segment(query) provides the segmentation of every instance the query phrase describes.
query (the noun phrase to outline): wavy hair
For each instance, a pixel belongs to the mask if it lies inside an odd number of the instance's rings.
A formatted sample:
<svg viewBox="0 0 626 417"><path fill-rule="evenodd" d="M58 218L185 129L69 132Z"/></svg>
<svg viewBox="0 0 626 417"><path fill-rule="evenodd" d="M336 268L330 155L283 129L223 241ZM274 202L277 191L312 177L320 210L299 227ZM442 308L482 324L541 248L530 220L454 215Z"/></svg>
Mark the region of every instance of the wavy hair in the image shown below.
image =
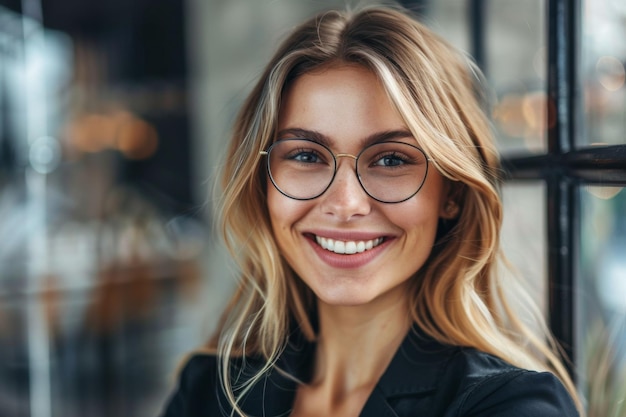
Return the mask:
<svg viewBox="0 0 626 417"><path fill-rule="evenodd" d="M280 254L272 233L266 201L266 175L259 151L266 149L275 139L282 96L288 84L301 75L333 65L361 65L377 76L393 104L436 168L451 184L451 197L462 208L456 220L440 224L435 245L426 263L412 279L410 297L411 317L425 332L442 343L470 347L492 354L523 368L553 371L563 382L574 399L579 397L562 363L558 349L538 311L528 298L529 310L535 315L540 332L532 331L508 304L503 289L502 274L498 273L501 258L499 235L502 218L502 206L498 188L500 168L491 128L483 104L480 72L469 59L404 11L394 7L369 7L354 11L330 11L317 15L296 28L279 47L242 107L236 119L221 181L219 209L221 230L227 247L239 265L241 280L209 344L221 358L220 377L234 412L243 415L236 403L263 373L272 367L286 345L290 327L296 324L308 340L315 339L315 296L296 276ZM266 364L259 374L241 386L229 376L229 364L233 356L262 355Z"/></svg>

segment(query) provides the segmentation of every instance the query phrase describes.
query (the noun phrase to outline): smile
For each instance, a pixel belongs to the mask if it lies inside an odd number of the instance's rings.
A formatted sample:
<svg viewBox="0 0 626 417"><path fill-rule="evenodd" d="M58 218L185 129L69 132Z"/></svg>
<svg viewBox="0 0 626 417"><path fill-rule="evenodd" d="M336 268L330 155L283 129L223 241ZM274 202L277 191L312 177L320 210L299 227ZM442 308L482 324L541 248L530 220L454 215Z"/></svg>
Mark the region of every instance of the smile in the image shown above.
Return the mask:
<svg viewBox="0 0 626 417"><path fill-rule="evenodd" d="M383 242L383 238L377 238L372 240L362 241L344 241L331 239L318 236L315 236L316 243L324 249L339 254L355 254L364 252L373 248L379 245Z"/></svg>

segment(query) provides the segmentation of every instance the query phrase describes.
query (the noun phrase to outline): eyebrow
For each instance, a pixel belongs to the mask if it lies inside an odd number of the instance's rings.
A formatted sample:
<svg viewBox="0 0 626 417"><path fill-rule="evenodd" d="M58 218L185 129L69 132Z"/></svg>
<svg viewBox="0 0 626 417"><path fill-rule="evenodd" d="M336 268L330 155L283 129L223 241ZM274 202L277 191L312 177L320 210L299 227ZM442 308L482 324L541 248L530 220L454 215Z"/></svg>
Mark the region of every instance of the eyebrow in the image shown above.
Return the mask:
<svg viewBox="0 0 626 417"><path fill-rule="evenodd" d="M290 136L309 139L319 143L329 148L333 148L334 141L333 141L327 136L319 132L300 128L288 128L278 132L278 138L281 139L286 136ZM365 147L374 143L389 141L396 139L407 138L414 138L413 134L408 130L401 129L399 130L393 130L378 132L372 134L366 137L361 140L361 146Z"/></svg>

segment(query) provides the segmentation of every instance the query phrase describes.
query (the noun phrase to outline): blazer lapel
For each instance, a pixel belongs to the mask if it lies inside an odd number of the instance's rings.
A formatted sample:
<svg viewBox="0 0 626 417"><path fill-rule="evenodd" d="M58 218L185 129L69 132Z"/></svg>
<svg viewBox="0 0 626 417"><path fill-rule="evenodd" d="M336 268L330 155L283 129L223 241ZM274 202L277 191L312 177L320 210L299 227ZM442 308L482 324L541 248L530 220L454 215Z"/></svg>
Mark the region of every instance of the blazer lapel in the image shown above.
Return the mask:
<svg viewBox="0 0 626 417"><path fill-rule="evenodd" d="M426 335L415 325L407 335L372 393L360 415L361 417L390 416L396 417L404 414L396 410L396 404L400 404L403 400L414 398L422 398L434 394L439 385L454 348L442 345ZM406 400L402 403L406 406Z"/></svg>
<svg viewBox="0 0 626 417"><path fill-rule="evenodd" d="M291 412L297 388L297 383L293 380L283 375L275 368L264 375L252 388L246 395L241 407L245 414L252 417L287 417Z"/></svg>
<svg viewBox="0 0 626 417"><path fill-rule="evenodd" d="M363 409L360 414L360 417L398 417L398 415L388 402L387 398L379 388L380 387L376 386L366 402Z"/></svg>
<svg viewBox="0 0 626 417"><path fill-rule="evenodd" d="M299 381L306 382L310 381L315 344L305 340L304 336L298 332L293 333L284 351L273 368L263 376L252 388L242 405L242 409L250 416L277 417L286 417L291 413ZM257 365L257 372L263 362L261 359ZM259 410L263 411L259 415Z"/></svg>

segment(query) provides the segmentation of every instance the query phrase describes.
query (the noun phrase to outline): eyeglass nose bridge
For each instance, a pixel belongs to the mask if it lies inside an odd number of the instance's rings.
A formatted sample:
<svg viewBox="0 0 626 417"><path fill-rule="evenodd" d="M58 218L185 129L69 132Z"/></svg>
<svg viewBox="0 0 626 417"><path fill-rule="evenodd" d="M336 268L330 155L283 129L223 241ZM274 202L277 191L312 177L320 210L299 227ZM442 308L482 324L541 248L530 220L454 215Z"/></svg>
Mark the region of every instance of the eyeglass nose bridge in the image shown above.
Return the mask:
<svg viewBox="0 0 626 417"><path fill-rule="evenodd" d="M367 190L363 182L359 172L358 166L358 162L360 154L358 155L354 155L346 153L341 153L335 154L331 152L334 158L335 162L335 169L332 177L329 183L324 192L326 192L332 185L335 181L339 168L339 158L348 158L354 160L354 173L359 184L362 190L369 196L371 196Z"/></svg>
<svg viewBox="0 0 626 417"><path fill-rule="evenodd" d="M339 153L337 154L333 154L335 161L335 172L328 187L330 187L334 181L339 168L339 163L338 158L349 158L355 160L355 165L354 167L356 176L361 186L367 194L367 192L361 180L357 165L359 157L351 154L345 153Z"/></svg>
<svg viewBox="0 0 626 417"><path fill-rule="evenodd" d="M356 165L359 157L351 154L345 153L340 153L338 154L333 154L333 156L335 160L335 173L333 176L333 180L331 180L331 184L333 182L337 172L339 168L339 158L346 158L353 159L355 162L355 172L360 183L359 173L358 175L358 169Z"/></svg>
<svg viewBox="0 0 626 417"><path fill-rule="evenodd" d="M346 157L351 158L355 160L359 159L358 158L357 156L350 154L344 153L340 153L338 154L334 154L334 156L337 160L337 158Z"/></svg>

